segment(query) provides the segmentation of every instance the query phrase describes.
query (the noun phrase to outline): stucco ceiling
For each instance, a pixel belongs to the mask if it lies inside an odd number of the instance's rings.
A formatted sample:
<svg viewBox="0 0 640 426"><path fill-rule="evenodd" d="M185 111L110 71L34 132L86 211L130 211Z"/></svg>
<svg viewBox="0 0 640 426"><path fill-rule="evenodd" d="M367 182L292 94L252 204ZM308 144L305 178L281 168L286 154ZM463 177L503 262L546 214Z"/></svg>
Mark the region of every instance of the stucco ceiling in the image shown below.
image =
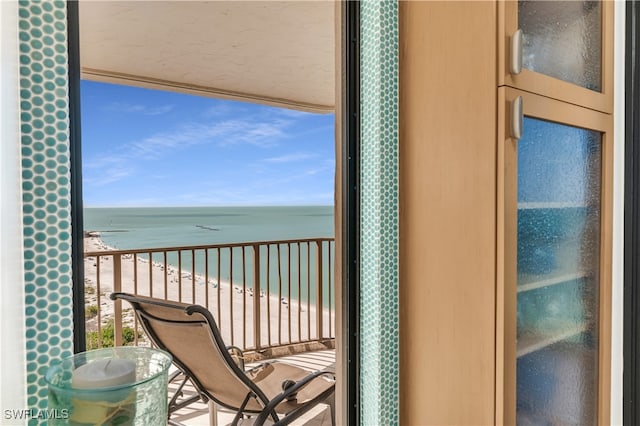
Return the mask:
<svg viewBox="0 0 640 426"><path fill-rule="evenodd" d="M206 2L184 1L83 1L79 4L80 26L80 54L83 79L165 89L216 97L239 99L312 111L332 111L334 106L335 54L335 4L331 1L220 1Z"/></svg>

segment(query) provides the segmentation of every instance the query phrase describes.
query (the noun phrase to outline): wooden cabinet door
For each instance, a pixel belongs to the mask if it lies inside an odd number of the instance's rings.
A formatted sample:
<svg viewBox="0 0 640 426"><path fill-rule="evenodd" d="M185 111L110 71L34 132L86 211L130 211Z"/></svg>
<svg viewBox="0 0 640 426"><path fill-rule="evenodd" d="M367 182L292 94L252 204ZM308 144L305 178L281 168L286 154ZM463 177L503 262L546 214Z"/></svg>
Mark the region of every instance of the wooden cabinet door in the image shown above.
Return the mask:
<svg viewBox="0 0 640 426"><path fill-rule="evenodd" d="M612 119L610 115L503 86L498 92L501 121L498 140L499 178L498 220L499 224L498 259L502 259L498 274L498 362L504 375L497 384L498 398L498 422L506 424L607 424L609 419L611 251L611 223ZM514 104L522 99L522 121L513 116Z"/></svg>
<svg viewBox="0 0 640 426"><path fill-rule="evenodd" d="M503 1L499 3L499 72L500 86L505 85L604 112L612 113L613 87L613 1L540 1ZM516 43L518 29L521 35L521 43ZM521 71L517 70L520 63Z"/></svg>

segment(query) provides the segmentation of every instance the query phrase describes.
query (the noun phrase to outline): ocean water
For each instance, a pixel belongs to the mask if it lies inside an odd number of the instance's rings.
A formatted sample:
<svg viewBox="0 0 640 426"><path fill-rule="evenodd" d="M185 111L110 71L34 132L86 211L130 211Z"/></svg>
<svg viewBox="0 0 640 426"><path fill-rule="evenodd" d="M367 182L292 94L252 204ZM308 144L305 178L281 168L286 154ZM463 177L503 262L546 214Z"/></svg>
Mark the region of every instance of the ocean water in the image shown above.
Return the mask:
<svg viewBox="0 0 640 426"><path fill-rule="evenodd" d="M104 244L117 249L135 249L192 246L246 242L252 242L334 237L334 206L289 206L261 207L181 207L159 208L84 208L84 231L99 231ZM283 297L277 284L282 283L286 297L305 300L309 298L312 304L316 299L315 285L317 250L315 244L290 245L271 246L268 252L265 245L260 249L261 289ZM210 278L235 285L243 281L253 283L253 255L250 248L246 250L244 268L241 260L243 256L242 248L238 248L210 252L207 270ZM322 247L323 289L323 304L326 308L334 303L334 291L329 288L335 284L333 269L335 258L335 244L324 243ZM177 252L169 253L167 259L168 263L185 271L191 271L194 260L196 274L205 275L205 257L203 251L197 251L194 258L188 250L178 259ZM153 256L154 261L163 262L162 256L158 254ZM266 264L270 265L267 277Z"/></svg>
<svg viewBox="0 0 640 426"><path fill-rule="evenodd" d="M275 240L322 237L334 237L334 206L258 206L254 207L173 207L151 208L84 208L84 230L89 231L99 231L103 240L107 245L119 249L128 249L166 247Z"/></svg>

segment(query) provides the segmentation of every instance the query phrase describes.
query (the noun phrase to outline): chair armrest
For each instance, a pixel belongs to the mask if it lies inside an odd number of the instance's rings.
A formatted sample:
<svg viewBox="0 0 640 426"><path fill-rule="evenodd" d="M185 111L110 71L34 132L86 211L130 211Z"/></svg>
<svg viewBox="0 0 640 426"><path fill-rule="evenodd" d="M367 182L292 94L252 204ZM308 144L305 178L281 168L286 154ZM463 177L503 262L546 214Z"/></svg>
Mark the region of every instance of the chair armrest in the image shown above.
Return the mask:
<svg viewBox="0 0 640 426"><path fill-rule="evenodd" d="M236 346L231 345L227 345L226 348L235 362L238 366L243 372L245 369L245 364L244 359L245 361L244 355L241 349Z"/></svg>
<svg viewBox="0 0 640 426"><path fill-rule="evenodd" d="M273 412L278 405L291 395L296 393L307 385L312 381L322 376L327 376L334 379L334 375L326 371L316 371L306 376L294 385L289 387L271 400L269 402L254 422L254 426L262 426L271 413ZM315 398L309 401L309 403L314 402Z"/></svg>

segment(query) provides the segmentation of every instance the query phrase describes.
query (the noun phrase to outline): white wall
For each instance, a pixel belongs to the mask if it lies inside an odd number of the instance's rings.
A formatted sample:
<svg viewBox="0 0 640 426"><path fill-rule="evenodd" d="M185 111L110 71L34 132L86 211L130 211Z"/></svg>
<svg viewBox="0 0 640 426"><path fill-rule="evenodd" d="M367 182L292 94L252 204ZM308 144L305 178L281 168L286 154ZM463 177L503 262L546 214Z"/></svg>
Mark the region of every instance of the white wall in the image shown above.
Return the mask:
<svg viewBox="0 0 640 426"><path fill-rule="evenodd" d="M5 410L24 409L26 404L25 332L24 327L24 279L22 249L22 214L19 109L19 86L18 19L18 6L16 1L0 0L0 423L10 422L5 416Z"/></svg>
<svg viewBox="0 0 640 426"><path fill-rule="evenodd" d="M611 399L611 425L622 425L623 413L623 320L624 250L624 177L625 155L624 150L625 134L625 17L625 2L615 1L614 92L614 167L613 250L612 329Z"/></svg>

